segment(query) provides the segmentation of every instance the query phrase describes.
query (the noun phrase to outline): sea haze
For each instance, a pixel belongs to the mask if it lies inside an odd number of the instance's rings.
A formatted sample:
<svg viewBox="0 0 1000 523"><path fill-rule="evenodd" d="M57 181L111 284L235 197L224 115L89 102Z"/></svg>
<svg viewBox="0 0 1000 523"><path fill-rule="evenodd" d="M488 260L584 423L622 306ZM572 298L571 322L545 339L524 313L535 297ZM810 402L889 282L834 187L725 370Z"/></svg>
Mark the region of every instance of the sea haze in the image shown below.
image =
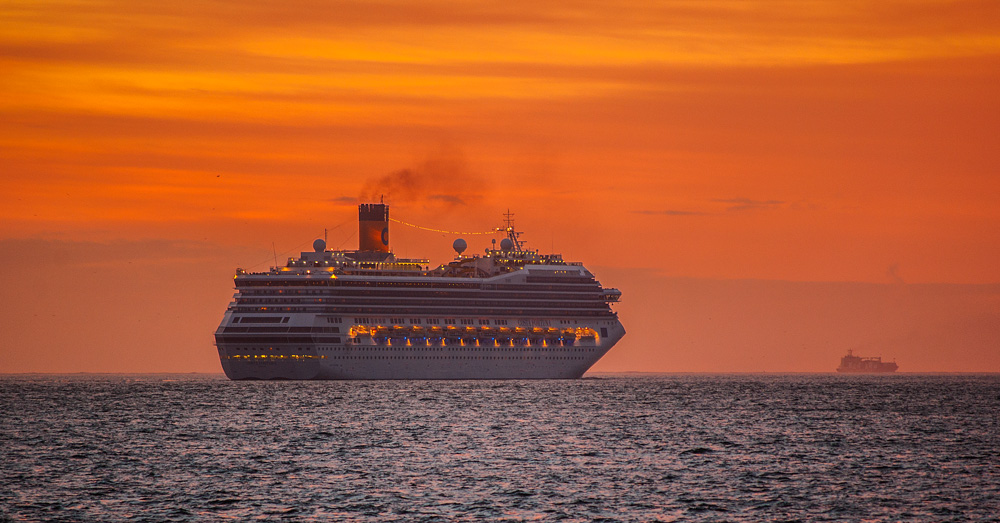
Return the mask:
<svg viewBox="0 0 1000 523"><path fill-rule="evenodd" d="M517 381L234 382L215 375L0 375L0 460L0 521L119 521L273 520L474 521L487 520L632 521L704 520L709 521L996 521L1000 510L1000 375L671 375L597 376L579 380Z"/></svg>

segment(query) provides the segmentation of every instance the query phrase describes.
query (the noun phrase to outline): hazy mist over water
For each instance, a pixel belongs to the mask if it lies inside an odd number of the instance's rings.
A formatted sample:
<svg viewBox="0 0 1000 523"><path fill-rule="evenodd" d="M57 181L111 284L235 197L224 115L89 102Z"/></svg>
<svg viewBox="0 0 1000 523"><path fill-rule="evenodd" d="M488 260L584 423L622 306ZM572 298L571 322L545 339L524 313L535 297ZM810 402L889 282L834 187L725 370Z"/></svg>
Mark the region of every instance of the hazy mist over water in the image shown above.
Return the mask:
<svg viewBox="0 0 1000 523"><path fill-rule="evenodd" d="M0 375L0 521L119 521L275 520L472 521L486 520L635 521L998 521L1000 501L1000 375L910 375L869 376L763 375L607 375L562 381L232 382L214 375Z"/></svg>

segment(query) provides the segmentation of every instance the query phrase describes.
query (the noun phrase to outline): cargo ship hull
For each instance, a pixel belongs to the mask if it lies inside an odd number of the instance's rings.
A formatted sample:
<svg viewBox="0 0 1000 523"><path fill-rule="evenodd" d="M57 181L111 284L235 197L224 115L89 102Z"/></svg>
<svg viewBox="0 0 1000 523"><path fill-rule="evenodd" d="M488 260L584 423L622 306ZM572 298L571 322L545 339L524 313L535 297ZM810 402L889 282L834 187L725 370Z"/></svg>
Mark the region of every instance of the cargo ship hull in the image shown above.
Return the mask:
<svg viewBox="0 0 1000 523"><path fill-rule="evenodd" d="M842 358L841 363L837 370L838 373L858 374L881 373L893 373L898 369L898 365L894 362L885 362L881 361L881 357L861 357L853 355L853 352L849 350L847 355Z"/></svg>

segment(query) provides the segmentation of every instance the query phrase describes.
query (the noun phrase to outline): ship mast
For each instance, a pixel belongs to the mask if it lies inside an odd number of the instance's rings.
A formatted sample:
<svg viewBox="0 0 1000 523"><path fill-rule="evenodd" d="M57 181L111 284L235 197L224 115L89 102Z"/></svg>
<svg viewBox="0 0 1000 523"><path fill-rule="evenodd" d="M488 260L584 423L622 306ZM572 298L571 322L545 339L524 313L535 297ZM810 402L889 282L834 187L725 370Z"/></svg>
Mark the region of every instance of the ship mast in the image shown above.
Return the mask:
<svg viewBox="0 0 1000 523"><path fill-rule="evenodd" d="M514 230L514 218L513 220L514 213L510 212L509 207L507 211L504 215L506 228L504 230L511 241L516 251L522 251L524 242L518 239L521 233Z"/></svg>

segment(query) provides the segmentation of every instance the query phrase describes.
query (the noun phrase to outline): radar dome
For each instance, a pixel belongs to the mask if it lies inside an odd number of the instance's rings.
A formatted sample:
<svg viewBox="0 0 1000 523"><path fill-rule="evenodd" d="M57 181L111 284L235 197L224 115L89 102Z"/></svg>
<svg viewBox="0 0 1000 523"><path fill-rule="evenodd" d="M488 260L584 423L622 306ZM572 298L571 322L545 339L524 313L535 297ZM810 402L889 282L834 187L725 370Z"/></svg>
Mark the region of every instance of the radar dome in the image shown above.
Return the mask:
<svg viewBox="0 0 1000 523"><path fill-rule="evenodd" d="M513 243L509 238L505 238L501 240L500 245L501 251L511 251L513 248Z"/></svg>
<svg viewBox="0 0 1000 523"><path fill-rule="evenodd" d="M463 251L468 247L467 242L461 238L457 238L453 243L453 248L457 253L457 254L461 255Z"/></svg>
<svg viewBox="0 0 1000 523"><path fill-rule="evenodd" d="M322 239L316 239L313 243L313 248L315 252L321 252L325 251L326 247L326 242Z"/></svg>

